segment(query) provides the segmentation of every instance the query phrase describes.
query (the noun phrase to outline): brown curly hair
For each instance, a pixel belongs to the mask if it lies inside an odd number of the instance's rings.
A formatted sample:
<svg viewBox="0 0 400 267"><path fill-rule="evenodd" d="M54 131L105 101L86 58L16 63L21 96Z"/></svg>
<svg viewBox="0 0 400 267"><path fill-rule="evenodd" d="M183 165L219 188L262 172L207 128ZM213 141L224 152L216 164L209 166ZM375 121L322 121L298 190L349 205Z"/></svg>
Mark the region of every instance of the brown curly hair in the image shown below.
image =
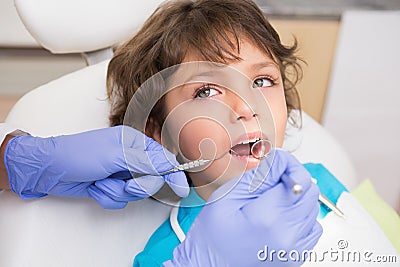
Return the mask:
<svg viewBox="0 0 400 267"><path fill-rule="evenodd" d="M279 66L283 81L289 119L292 124L298 126L295 117L291 117L291 110L300 110L300 103L296 85L302 74L298 59L295 55L297 44L296 39L291 47L281 44L280 37L254 2L249 0L173 0L164 3L150 16L136 35L116 50L115 54L108 67L107 80L108 96L111 103L110 122L111 126L123 124L124 116L131 98L141 85L153 75L167 68L182 63L188 51L198 53L206 61L225 63L234 60L241 60L237 55L240 50L240 38L246 38L271 57ZM157 104L150 115L160 123L157 114L162 114L162 105Z"/></svg>

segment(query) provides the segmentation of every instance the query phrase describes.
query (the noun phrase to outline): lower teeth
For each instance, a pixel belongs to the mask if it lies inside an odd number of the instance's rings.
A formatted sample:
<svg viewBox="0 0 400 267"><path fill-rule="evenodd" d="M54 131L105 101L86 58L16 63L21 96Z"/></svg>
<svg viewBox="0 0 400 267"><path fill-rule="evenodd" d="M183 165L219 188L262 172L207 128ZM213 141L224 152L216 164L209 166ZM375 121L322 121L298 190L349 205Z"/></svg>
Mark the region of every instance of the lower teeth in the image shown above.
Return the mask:
<svg viewBox="0 0 400 267"><path fill-rule="evenodd" d="M237 145L230 149L231 154L237 156L242 157L249 156L251 155L251 151L252 143L247 143L249 144L241 144Z"/></svg>

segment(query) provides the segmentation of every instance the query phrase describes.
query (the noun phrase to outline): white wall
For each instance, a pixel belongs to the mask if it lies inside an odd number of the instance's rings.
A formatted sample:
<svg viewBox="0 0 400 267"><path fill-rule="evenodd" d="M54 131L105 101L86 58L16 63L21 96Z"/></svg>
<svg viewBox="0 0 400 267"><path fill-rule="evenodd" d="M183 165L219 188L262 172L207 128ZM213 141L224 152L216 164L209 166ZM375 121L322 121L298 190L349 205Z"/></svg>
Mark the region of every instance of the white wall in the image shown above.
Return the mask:
<svg viewBox="0 0 400 267"><path fill-rule="evenodd" d="M383 11L379 12L369 11L356 11L346 13L341 22L341 28L325 111L323 122L325 126L346 148L354 162L360 179L371 179L378 192L389 204L399 209L400 205L400 108L400 11Z"/></svg>

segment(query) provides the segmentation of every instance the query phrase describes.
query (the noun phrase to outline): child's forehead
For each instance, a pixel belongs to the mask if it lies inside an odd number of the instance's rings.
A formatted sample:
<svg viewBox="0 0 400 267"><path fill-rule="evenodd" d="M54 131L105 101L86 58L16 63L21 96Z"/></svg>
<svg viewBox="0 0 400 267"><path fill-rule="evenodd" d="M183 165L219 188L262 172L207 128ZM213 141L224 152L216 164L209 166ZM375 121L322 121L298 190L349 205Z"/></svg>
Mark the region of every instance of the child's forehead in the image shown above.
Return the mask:
<svg viewBox="0 0 400 267"><path fill-rule="evenodd" d="M230 80L234 77L243 76L238 71L228 65L222 63L218 63L206 61L190 61L174 66L173 70L168 73L169 77L165 77L169 88L176 87L185 84L200 81L211 83L215 83L219 84L225 80Z"/></svg>
<svg viewBox="0 0 400 267"><path fill-rule="evenodd" d="M277 57L273 55L270 49L266 49L262 46L257 44L249 38L243 35L242 35L237 39L232 36L230 36L233 46L229 46L225 43L222 48L214 45L207 46L201 47L196 44L194 46L193 44L189 45L182 61L182 63L192 62L199 61L208 61L221 63L227 65L231 65L239 62L243 60L244 53L248 51L252 52L268 59L275 64L279 65Z"/></svg>

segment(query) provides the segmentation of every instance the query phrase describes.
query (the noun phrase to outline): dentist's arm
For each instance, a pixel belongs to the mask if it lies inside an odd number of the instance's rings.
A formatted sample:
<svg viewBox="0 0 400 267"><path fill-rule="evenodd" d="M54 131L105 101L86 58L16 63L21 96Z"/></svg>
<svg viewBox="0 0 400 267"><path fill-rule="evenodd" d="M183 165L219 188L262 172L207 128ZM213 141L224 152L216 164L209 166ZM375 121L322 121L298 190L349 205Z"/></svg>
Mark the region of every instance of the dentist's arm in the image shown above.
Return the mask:
<svg viewBox="0 0 400 267"><path fill-rule="evenodd" d="M101 205L106 208L113 209L125 207L128 202L142 199L148 197L158 191L166 181L179 196L186 196L189 190L184 172L174 173L160 177L157 173L163 172L173 167L177 162L173 155L161 147L158 143L132 128L124 126L118 126L76 134L45 138L27 136L7 137L2 146L2 188L7 188L8 182L11 190L23 198L33 198L51 195L74 197L92 197ZM137 179L131 179L130 171L144 175Z"/></svg>

